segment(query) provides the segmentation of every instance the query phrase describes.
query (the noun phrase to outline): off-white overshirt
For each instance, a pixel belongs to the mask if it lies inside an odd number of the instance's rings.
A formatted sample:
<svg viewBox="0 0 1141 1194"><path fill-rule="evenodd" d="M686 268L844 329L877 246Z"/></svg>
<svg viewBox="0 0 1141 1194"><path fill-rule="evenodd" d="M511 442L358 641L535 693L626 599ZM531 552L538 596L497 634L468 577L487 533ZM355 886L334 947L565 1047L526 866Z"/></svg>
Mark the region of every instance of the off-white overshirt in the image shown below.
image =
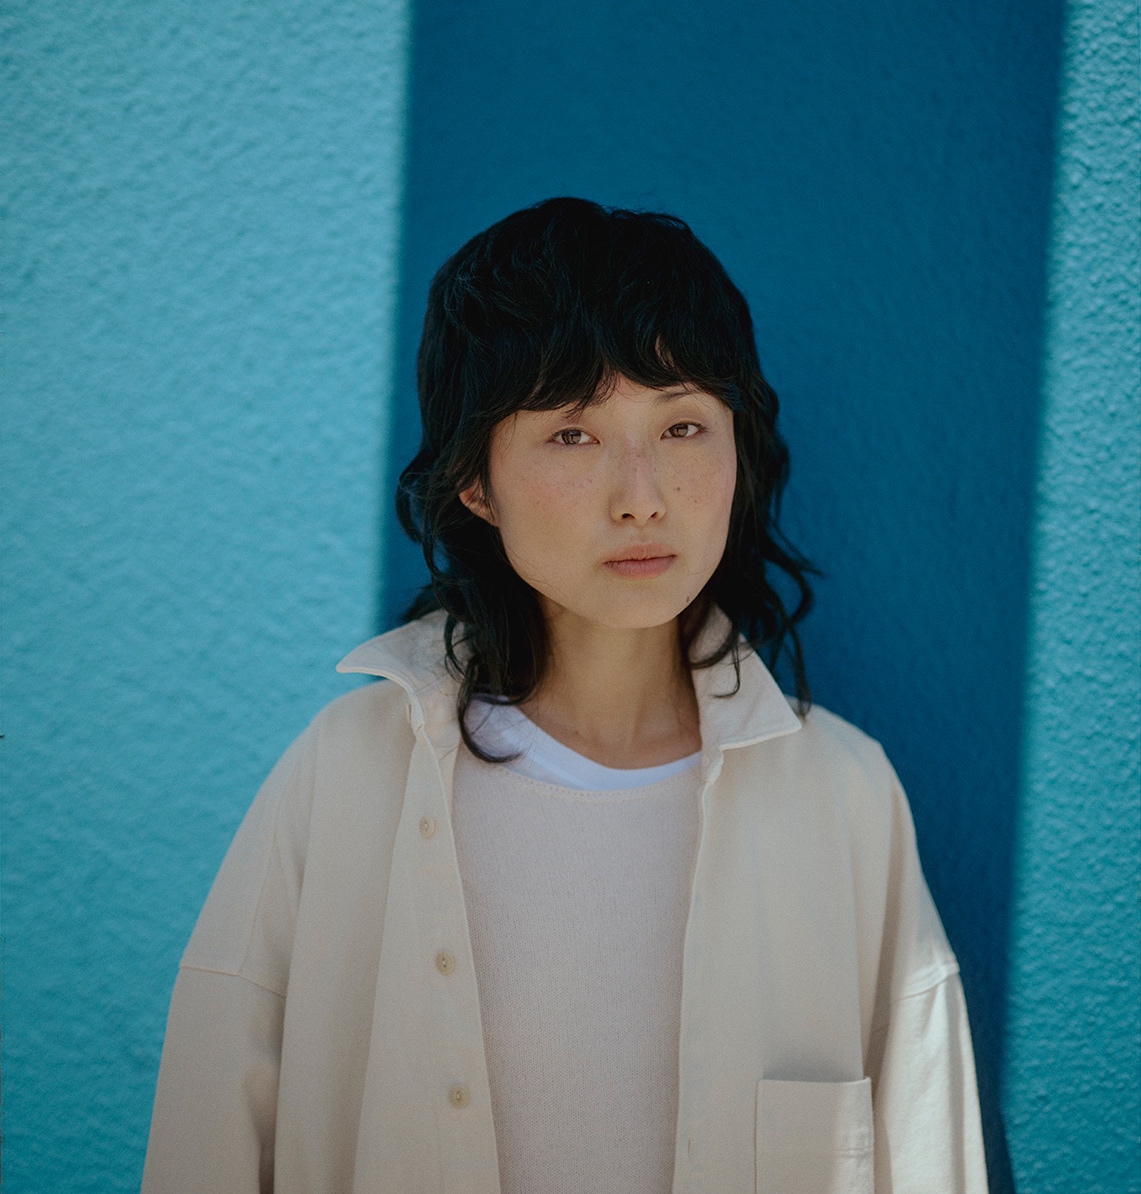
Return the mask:
<svg viewBox="0 0 1141 1194"><path fill-rule="evenodd" d="M235 838L183 957L171 1004L144 1178L145 1194L268 1191L284 1194L499 1194L498 1164L477 984L452 824L452 782L459 743L454 682L443 666L442 618L433 616L372 640L348 656L339 667L394 680L356 690L330 704L284 755L261 789ZM820 708L799 720L758 658L741 659L739 691L730 662L693 673L701 717L700 832L684 939L673 1194L924 1194L986 1190L971 1044L958 971L921 873L906 799L878 744Z"/></svg>

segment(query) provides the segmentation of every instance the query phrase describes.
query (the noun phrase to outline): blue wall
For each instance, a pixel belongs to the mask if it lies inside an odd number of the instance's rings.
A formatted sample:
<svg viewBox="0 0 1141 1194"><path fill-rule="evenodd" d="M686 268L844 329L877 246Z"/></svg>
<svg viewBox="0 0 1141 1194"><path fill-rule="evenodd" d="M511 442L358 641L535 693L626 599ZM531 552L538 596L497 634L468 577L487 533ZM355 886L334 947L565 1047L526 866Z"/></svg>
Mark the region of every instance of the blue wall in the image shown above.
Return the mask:
<svg viewBox="0 0 1141 1194"><path fill-rule="evenodd" d="M678 211L715 248L750 299L794 458L788 528L827 573L805 638L816 698L882 738L911 793L926 870L965 971L995 1190L1139 1189L1137 818L1137 17L1127 0L968 3L647 4L644 0L539 7L516 0L420 0L410 24L401 0L364 8L294 3L100 3L10 6L6 361L5 552L5 1170L13 1190L128 1190L136 1184L172 969L229 835L271 759L341 682L330 669L346 646L392 618L418 580L414 555L386 522L391 477L415 444L411 362L429 273L466 236L517 206L558 192Z"/></svg>
<svg viewBox="0 0 1141 1194"><path fill-rule="evenodd" d="M1022 767L1005 1052L1005 1105L1014 1167L1025 1191L1141 1191L1141 1107L1138 1084L1141 1001L1138 972L1141 811L1137 724L1141 707L1141 569L1141 472L1138 467L1141 375L1141 172L1138 157L1138 12L1135 4L1087 2L1072 4L1067 22L1050 247L1046 345L1035 507L1029 653L1022 733Z"/></svg>
<svg viewBox="0 0 1141 1194"><path fill-rule="evenodd" d="M232 832L268 766L319 707L347 686L332 668L343 651L372 632L398 228L407 30L402 0L355 6L278 2L79 3L7 5L6 285L3 434L6 778L4 788L4 1181L14 1193L137 1190L167 1001L179 955Z"/></svg>
<svg viewBox="0 0 1141 1194"><path fill-rule="evenodd" d="M1000 1108L1000 1081L1018 793L1027 609L1061 21L1061 5L1037 4L1032 20L1017 0L958 6L940 0L871 4L863 0L804 0L796 5L717 0L698 6L595 0L554 8L517 0L480 5L428 4L418 9L412 57L398 377L391 466L408 457L415 435L411 362L430 271L464 238L499 215L548 194L569 193L681 212L714 248L751 301L764 365L780 396L793 465L788 524L796 541L827 573L805 641L815 697L882 739L912 797L925 866L963 969L977 1044L989 1159L997 1189L1011 1185ZM389 618L402 605L415 554L394 536L386 570Z"/></svg>

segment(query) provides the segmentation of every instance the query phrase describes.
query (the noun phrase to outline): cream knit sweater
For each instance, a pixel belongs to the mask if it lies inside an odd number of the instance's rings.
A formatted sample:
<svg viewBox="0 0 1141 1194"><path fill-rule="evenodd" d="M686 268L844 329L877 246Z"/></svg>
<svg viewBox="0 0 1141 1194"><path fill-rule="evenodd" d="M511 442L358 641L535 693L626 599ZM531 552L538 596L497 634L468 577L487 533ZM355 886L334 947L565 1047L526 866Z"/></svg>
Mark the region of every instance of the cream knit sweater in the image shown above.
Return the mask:
<svg viewBox="0 0 1141 1194"><path fill-rule="evenodd" d="M488 765L461 749L455 771L454 812L456 843L471 934L503 1194L666 1194L673 1176L683 946L693 864L699 832L698 769L694 766L650 785L614 790L586 791L536 780L502 765Z"/></svg>

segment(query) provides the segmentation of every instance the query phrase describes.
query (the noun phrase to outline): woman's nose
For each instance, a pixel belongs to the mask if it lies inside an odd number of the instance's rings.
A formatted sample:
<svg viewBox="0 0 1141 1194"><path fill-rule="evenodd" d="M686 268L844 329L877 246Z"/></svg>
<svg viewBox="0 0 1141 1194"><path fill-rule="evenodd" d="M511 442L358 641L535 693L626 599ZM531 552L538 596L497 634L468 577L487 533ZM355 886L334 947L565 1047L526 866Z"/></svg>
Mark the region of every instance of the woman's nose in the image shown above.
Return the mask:
<svg viewBox="0 0 1141 1194"><path fill-rule="evenodd" d="M651 454L643 450L632 450L622 454L615 462L611 493L611 517L616 521L632 522L640 526L661 518L665 512L664 498L655 463Z"/></svg>

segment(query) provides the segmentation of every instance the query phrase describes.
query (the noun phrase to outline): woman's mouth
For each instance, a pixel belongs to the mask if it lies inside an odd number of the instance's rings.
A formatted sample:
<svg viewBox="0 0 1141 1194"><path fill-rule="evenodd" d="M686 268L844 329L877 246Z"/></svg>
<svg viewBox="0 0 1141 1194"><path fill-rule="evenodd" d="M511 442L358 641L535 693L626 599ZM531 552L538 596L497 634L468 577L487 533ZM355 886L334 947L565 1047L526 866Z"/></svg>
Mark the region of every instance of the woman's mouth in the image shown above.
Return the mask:
<svg viewBox="0 0 1141 1194"><path fill-rule="evenodd" d="M678 557L664 549L654 547L647 553L636 551L621 557L604 561L605 566L617 575L630 579L648 579L663 575Z"/></svg>

